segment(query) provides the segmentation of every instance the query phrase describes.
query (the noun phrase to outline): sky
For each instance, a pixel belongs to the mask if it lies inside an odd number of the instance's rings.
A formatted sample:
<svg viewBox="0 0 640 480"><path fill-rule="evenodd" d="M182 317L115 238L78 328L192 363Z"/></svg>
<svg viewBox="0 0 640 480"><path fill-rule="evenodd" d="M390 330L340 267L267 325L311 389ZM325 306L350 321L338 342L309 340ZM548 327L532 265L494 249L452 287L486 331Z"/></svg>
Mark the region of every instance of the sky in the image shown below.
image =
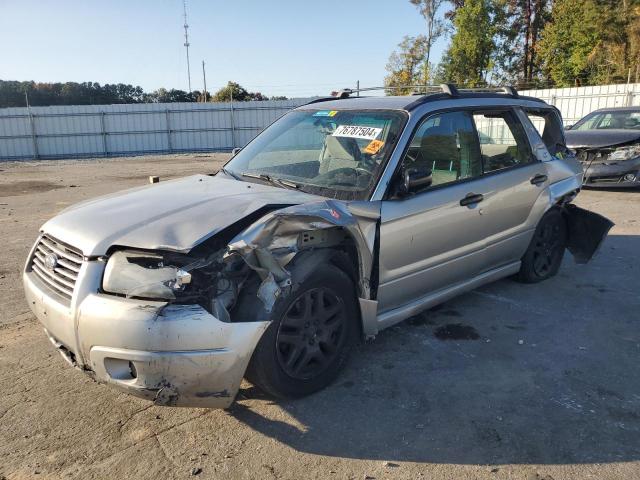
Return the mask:
<svg viewBox="0 0 640 480"><path fill-rule="evenodd" d="M215 91L231 79L251 91L259 91L264 94L297 97L328 94L332 90L354 86L359 79L361 87L382 85L389 56L404 36L425 33L424 20L409 0L275 0L270 2L254 0L187 0L190 48L191 81L193 90L203 89L202 60L206 62L207 90ZM43 82L88 81L139 85L149 92L161 87L188 90L181 0L0 0L0 79ZM432 58L439 59L447 43L442 38L434 47Z"/></svg>

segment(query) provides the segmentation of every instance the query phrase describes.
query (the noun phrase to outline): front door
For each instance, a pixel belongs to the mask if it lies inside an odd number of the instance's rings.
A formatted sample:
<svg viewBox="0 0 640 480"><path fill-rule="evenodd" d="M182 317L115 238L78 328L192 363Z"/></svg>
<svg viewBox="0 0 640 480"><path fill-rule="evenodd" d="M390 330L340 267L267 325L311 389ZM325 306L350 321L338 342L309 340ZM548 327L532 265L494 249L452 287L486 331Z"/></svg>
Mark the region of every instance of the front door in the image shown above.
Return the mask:
<svg viewBox="0 0 640 480"><path fill-rule="evenodd" d="M486 182L482 175L482 160L477 134L473 125L472 112L455 111L432 114L418 126L402 164L404 169L415 168L432 171L432 183L421 191L395 196L382 202L381 213L379 286L378 290L379 314L394 309L420 297L477 275L485 266L485 239L490 232L482 214L482 195L487 191Z"/></svg>

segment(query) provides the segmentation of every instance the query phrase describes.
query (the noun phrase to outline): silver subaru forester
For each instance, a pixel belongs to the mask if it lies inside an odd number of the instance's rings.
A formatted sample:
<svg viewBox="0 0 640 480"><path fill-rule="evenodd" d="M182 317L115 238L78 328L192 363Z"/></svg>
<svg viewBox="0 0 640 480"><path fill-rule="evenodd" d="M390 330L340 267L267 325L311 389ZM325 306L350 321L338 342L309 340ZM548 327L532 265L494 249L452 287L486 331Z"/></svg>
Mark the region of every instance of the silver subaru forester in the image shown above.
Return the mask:
<svg viewBox="0 0 640 480"><path fill-rule="evenodd" d="M233 401L243 377L279 399L307 395L329 384L338 374L357 341L470 289L510 275L523 282L537 282L555 275L567 248L580 263L591 259L612 225L607 219L571 205L582 184L582 168L566 147L559 111L538 99L519 96L514 89L469 91L446 84L422 96L352 97L349 91L313 101L284 115L234 156L217 175L198 175L117 193L75 205L44 224L25 265L24 284L27 300L55 346L72 365L99 380L162 405L228 407Z"/></svg>

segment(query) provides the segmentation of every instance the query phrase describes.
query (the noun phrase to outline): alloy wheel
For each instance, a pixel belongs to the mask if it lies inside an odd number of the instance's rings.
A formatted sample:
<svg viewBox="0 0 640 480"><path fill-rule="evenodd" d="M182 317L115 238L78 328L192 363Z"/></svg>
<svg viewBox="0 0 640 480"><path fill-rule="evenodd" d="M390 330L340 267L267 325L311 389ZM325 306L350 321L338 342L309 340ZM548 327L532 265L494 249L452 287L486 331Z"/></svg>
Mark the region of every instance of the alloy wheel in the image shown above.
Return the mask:
<svg viewBox="0 0 640 480"><path fill-rule="evenodd" d="M347 318L345 306L340 298L328 288L321 287L308 290L304 292L292 303L280 322L276 339L277 357L281 367L287 375L297 379L306 380L317 376L324 372L337 356L347 333L346 324Z"/></svg>
<svg viewBox="0 0 640 480"><path fill-rule="evenodd" d="M549 274L562 251L563 245L561 245L560 225L555 222L546 222L536 234L534 251L533 252L533 267L534 273L540 277L543 277Z"/></svg>

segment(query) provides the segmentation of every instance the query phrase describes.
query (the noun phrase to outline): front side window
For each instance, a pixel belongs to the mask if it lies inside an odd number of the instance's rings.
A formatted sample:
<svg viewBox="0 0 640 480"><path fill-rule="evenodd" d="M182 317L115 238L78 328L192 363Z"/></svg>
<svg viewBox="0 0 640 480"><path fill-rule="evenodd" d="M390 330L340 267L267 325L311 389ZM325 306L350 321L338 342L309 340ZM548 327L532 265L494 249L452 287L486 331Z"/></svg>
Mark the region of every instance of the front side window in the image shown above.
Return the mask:
<svg viewBox="0 0 640 480"><path fill-rule="evenodd" d="M239 153L225 166L225 170L240 178L263 175L289 185L294 185L302 191L340 199L367 199L395 146L406 121L406 113L390 110L298 110L287 114L267 129Z"/></svg>
<svg viewBox="0 0 640 480"><path fill-rule="evenodd" d="M437 114L426 119L418 127L403 161L403 169L415 168L424 171L431 171L432 178L431 187L454 182L464 179L480 176L482 172L482 165L478 141L472 122L471 113L462 111Z"/></svg>
<svg viewBox="0 0 640 480"><path fill-rule="evenodd" d="M525 132L511 111L499 111L497 112L474 112L473 117L480 140L480 145L484 174L532 162L533 158Z"/></svg>

